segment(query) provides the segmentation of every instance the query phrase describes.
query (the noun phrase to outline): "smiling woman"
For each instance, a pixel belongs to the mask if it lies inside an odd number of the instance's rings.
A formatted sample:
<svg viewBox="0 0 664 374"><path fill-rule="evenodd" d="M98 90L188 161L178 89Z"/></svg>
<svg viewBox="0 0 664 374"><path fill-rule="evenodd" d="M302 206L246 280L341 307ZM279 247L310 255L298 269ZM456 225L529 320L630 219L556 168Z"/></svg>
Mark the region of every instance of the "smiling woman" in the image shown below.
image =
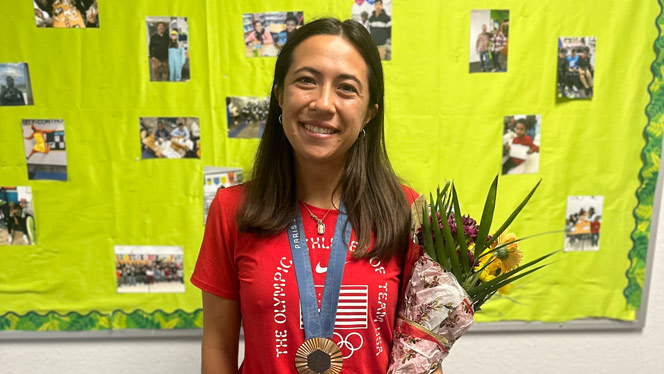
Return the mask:
<svg viewBox="0 0 664 374"><path fill-rule="evenodd" d="M304 40L294 54L293 62L284 80L283 89L276 85L275 94L282 111L284 132L293 149L296 167L305 170L315 170L319 173L331 177L342 172L348 156L348 150L358 139L361 132L376 113L378 104L369 105L367 74L367 67L357 49L341 36L331 35L317 35Z"/></svg>
<svg viewBox="0 0 664 374"><path fill-rule="evenodd" d="M283 47L277 60L267 122L256 156L252 180L245 185L220 190L210 208L205 235L192 283L203 290L204 327L203 346L203 372L234 372L237 367L238 338L241 320L245 337L245 360L240 369L241 373L292 372L367 373L385 372L388 367L404 253L408 250L409 203L417 196L414 191L400 184L390 165L384 142L383 75L378 51L366 29L360 23L327 18L314 21L296 30Z"/></svg>

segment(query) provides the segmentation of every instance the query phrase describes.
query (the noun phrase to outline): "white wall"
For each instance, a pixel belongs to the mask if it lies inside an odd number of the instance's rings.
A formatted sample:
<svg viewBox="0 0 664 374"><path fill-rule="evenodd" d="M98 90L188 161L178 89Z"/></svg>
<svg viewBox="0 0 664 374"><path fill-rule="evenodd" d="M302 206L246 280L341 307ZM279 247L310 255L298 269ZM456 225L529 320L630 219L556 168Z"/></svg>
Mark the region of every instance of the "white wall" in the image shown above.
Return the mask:
<svg viewBox="0 0 664 374"><path fill-rule="evenodd" d="M660 215L645 329L637 332L594 331L589 332L509 333L477 333L464 336L454 347L444 366L446 374L490 373L495 374L583 374L587 373L600 374L622 373L656 374L663 373L664 332L664 288L658 286L664 283L664 216ZM37 342L14 342L0 341L0 374L39 374L43 373L96 374L138 373L143 374L195 373L200 371L200 348L198 339L142 339L138 340L85 340L73 341L69 340Z"/></svg>

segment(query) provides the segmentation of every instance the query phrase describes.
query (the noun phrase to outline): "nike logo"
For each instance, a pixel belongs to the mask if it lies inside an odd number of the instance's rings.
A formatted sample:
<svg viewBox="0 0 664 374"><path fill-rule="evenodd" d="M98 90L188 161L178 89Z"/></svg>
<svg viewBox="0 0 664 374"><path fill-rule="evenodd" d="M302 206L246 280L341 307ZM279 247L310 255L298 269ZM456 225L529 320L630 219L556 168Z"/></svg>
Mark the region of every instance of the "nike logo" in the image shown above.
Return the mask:
<svg viewBox="0 0 664 374"><path fill-rule="evenodd" d="M322 267L320 262L318 262L315 269L316 273L321 274L327 272L327 267ZM345 261L346 264L350 262L351 261Z"/></svg>

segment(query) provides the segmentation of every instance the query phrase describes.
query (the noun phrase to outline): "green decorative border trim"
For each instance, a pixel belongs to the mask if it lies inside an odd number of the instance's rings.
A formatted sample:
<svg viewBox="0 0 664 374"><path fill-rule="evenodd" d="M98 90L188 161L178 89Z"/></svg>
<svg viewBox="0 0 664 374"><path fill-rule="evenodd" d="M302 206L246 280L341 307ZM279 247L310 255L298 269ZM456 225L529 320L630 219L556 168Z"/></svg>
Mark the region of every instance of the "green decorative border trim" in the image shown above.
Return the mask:
<svg viewBox="0 0 664 374"><path fill-rule="evenodd" d="M160 310L156 310L150 313L140 310L129 312L118 310L108 313L93 311L85 315L74 312L63 314L52 311L42 315L35 312L29 312L23 315L18 315L12 311L0 316L0 331L54 331L67 332L119 330L128 329L144 329L148 330L159 329L163 330L192 329L202 328L203 322L203 316L202 309L198 309L191 313L179 310L170 313Z"/></svg>
<svg viewBox="0 0 664 374"><path fill-rule="evenodd" d="M648 88L650 96L650 101L645 110L648 122L643 134L646 144L641 153L643 165L639 173L640 186L636 192L638 202L633 212L635 219L635 227L631 235L633 246L628 255L630 266L626 272L628 284L623 293L626 299L628 308L639 309L641 305L646 268L646 263L656 185L662 152L662 136L664 124L664 57L661 53L664 46L664 37L662 37L662 26L664 25L663 0L658 0L660 11L655 23L658 30L658 36L654 43L655 59L651 66L653 78Z"/></svg>

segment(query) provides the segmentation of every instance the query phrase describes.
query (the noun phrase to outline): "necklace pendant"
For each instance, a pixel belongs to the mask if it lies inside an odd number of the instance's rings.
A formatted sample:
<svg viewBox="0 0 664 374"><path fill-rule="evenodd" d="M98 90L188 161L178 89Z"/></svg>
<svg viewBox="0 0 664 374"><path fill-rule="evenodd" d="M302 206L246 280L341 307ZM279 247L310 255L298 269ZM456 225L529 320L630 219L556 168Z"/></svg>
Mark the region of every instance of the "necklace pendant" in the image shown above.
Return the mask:
<svg viewBox="0 0 664 374"><path fill-rule="evenodd" d="M325 233L325 225L322 221L318 221L317 226L317 234L320 235L324 235Z"/></svg>

